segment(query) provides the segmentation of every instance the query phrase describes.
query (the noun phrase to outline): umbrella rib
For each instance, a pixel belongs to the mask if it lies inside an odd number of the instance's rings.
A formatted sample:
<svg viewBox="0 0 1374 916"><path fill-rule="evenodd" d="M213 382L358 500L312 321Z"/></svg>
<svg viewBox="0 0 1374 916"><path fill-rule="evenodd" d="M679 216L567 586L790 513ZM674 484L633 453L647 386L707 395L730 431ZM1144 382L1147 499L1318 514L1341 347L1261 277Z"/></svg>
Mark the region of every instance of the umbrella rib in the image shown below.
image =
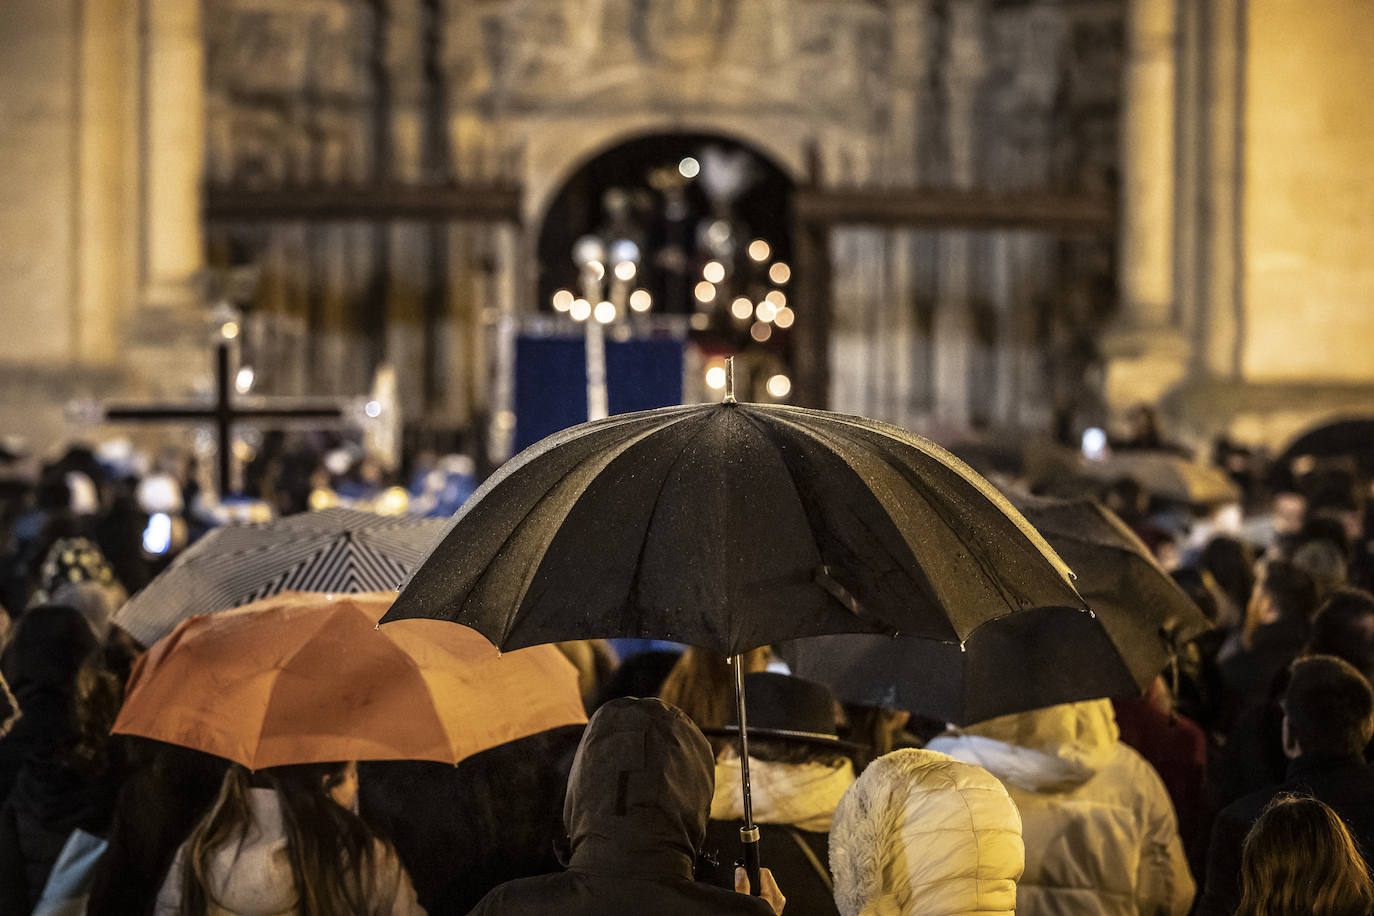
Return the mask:
<svg viewBox="0 0 1374 916"><path fill-rule="evenodd" d="M808 524L807 528L818 557L822 559L822 567L815 573L815 583L833 599L861 619L883 626L890 631L894 629L889 625L874 619L857 599L840 584L830 577L824 565L825 556L812 525ZM762 437L777 454L780 463L787 473L787 477L804 515L810 518L794 472L779 446L773 439L765 425L745 411L744 415L760 432ZM848 597L848 601L843 600L825 580L840 588ZM807 432L789 421L781 420L785 425L802 434ZM926 585L933 595L934 590L927 577Z"/></svg>

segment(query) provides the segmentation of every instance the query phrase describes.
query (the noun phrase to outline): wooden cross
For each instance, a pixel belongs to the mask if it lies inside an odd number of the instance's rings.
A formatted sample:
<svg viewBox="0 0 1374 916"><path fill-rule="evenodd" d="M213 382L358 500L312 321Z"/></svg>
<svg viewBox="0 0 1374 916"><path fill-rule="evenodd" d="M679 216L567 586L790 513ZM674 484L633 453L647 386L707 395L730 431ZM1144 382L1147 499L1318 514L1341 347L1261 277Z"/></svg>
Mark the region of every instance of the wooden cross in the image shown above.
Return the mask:
<svg viewBox="0 0 1374 916"><path fill-rule="evenodd" d="M231 346L229 337L222 335L216 349L216 397L213 404L127 405L114 404L103 407L103 418L107 421L167 423L209 421L215 423L217 438L217 484L221 499L230 492L232 460L232 427L235 422L243 421L320 419L337 420L344 418L344 410L340 406L317 403L275 406L236 407L233 402L231 388Z"/></svg>

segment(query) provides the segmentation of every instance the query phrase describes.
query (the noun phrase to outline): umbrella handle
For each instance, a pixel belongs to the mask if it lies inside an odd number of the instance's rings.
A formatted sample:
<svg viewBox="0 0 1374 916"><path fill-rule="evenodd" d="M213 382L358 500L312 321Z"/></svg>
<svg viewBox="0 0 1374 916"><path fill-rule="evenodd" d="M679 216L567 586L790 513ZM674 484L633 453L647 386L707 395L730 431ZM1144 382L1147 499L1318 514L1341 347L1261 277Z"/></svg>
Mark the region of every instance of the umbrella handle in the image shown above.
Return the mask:
<svg viewBox="0 0 1374 916"><path fill-rule="evenodd" d="M754 896L761 896L759 837L759 828L753 823L749 768L747 725L745 702L745 690L743 678L743 657L735 654L731 661L734 668L737 715L739 726L739 746L744 824L740 829L740 836L743 849L743 860L750 885L750 893Z"/></svg>
<svg viewBox="0 0 1374 916"><path fill-rule="evenodd" d="M740 827L740 837L743 848L743 864L748 878L751 896L761 896L760 857L759 841L760 833L758 826L752 825Z"/></svg>

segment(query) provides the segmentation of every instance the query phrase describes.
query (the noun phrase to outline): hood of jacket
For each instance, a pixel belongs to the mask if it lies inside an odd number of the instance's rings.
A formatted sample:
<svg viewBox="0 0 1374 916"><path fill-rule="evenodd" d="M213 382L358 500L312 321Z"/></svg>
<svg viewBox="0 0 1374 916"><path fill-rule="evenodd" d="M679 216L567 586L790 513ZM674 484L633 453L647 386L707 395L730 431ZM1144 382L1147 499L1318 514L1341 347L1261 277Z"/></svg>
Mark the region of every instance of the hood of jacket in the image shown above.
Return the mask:
<svg viewBox="0 0 1374 916"><path fill-rule="evenodd" d="M617 699L604 704L590 719L571 768L563 818L570 842L570 869L621 875L628 871L641 875L691 880L695 858L704 838L713 790L713 757L706 738L684 713L655 699Z"/></svg>
<svg viewBox="0 0 1374 916"><path fill-rule="evenodd" d="M1085 783L1113 758L1120 737L1110 700L1103 699L1054 706L996 718L940 736L929 743L928 748L983 767L1003 781L1028 792L1047 793L1072 791Z"/></svg>
<svg viewBox="0 0 1374 916"><path fill-rule="evenodd" d="M852 762L846 758L833 765L817 762L795 764L760 760L750 755L752 813L755 823L790 825L810 832L827 832L830 828L834 809L855 778ZM741 775L738 752L731 748L721 754L715 765L715 790L711 808L711 818L717 820L735 820L743 818Z"/></svg>
<svg viewBox="0 0 1374 916"><path fill-rule="evenodd" d="M1020 814L1002 784L983 769L928 750L905 749L874 760L845 795L836 810L829 845L835 901L842 916L966 916L970 914L1012 914L1016 905L1016 883L1022 875L1025 859Z"/></svg>

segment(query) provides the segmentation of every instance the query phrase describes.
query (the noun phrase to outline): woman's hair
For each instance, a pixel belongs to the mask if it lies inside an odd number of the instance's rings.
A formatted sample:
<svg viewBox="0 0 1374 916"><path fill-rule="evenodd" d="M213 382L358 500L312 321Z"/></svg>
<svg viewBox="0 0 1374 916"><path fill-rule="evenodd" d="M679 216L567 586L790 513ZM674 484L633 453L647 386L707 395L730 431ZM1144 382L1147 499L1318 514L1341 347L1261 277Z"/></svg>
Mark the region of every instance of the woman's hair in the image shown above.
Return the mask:
<svg viewBox="0 0 1374 916"><path fill-rule="evenodd" d="M275 789L280 803L287 850L298 898L298 912L303 916L334 916L338 914L365 914L370 889L364 884L373 873L376 838L360 817L336 803L328 792L345 779L346 762L271 767L252 773L238 765L229 767L214 805L186 841L182 887L183 913L196 916L208 913L211 893L208 887L211 857L217 850L242 838L250 823L249 790L254 787Z"/></svg>
<svg viewBox="0 0 1374 916"><path fill-rule="evenodd" d="M667 675L659 692L660 699L667 704L678 707L701 728L720 728L732 722L735 708L734 673L730 664L723 656L697 647L688 647ZM743 670L745 674L765 670L771 653L767 647L743 653Z"/></svg>
<svg viewBox="0 0 1374 916"><path fill-rule="evenodd" d="M1374 886L1358 848L1344 824L1332 809L1317 799L1285 794L1272 800L1244 840L1241 871L1242 900L1235 916L1368 916L1374 909Z"/></svg>

